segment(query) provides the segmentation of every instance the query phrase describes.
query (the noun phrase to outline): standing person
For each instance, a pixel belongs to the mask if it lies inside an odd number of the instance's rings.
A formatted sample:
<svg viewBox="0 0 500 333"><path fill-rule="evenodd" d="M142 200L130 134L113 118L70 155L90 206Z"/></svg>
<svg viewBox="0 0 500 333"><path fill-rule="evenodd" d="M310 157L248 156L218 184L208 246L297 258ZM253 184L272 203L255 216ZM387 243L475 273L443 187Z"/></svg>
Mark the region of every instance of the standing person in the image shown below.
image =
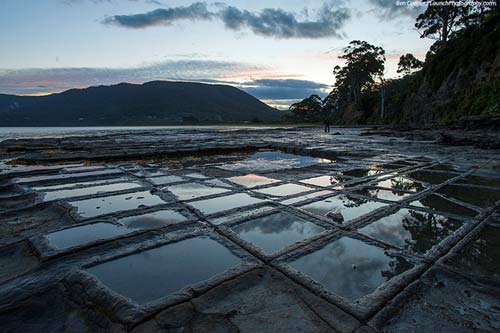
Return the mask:
<svg viewBox="0 0 500 333"><path fill-rule="evenodd" d="M323 121L325 127L324 128L325 133L330 132L330 123L329 119L325 119L324 122Z"/></svg>

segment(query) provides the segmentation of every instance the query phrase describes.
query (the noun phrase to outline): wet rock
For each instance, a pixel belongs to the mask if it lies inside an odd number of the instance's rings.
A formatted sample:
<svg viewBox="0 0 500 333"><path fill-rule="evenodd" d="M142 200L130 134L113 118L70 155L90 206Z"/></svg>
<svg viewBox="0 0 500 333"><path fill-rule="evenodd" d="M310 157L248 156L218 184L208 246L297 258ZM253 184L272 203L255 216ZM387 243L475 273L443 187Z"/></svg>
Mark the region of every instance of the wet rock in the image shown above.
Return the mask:
<svg viewBox="0 0 500 333"><path fill-rule="evenodd" d="M0 248L0 284L6 281L29 271L37 267L39 260L25 241Z"/></svg>
<svg viewBox="0 0 500 333"><path fill-rule="evenodd" d="M36 201L37 197L36 193L29 193L25 194L19 194L10 196L6 196L0 197L0 212L18 209L26 208L34 205Z"/></svg>
<svg viewBox="0 0 500 333"><path fill-rule="evenodd" d="M0 218L3 223L0 223L0 245L5 244L10 244L14 242L46 231L60 228L64 226L70 225L76 222L70 217L68 209L62 207L56 204L48 203L44 203L28 208L4 213L0 214Z"/></svg>
<svg viewBox="0 0 500 333"><path fill-rule="evenodd" d="M241 332L268 331L285 332L296 331L307 332L330 331L350 332L359 325L355 319L333 305L326 302L300 288L294 283L276 271L267 269L263 270L259 269L244 275L237 279L223 284L188 303L184 303L162 312L153 319L165 330L182 330L190 332L205 332L209 331L230 332Z"/></svg>
<svg viewBox="0 0 500 333"><path fill-rule="evenodd" d="M500 328L500 309L497 305L500 301L500 289L475 283L442 270L435 269L421 279L422 283L416 291L412 293L401 307L399 313L382 327L384 332L483 332L498 332ZM463 288L469 290L470 296L464 297ZM441 281L446 281L442 286Z"/></svg>
<svg viewBox="0 0 500 333"><path fill-rule="evenodd" d="M480 115L478 116L470 116L462 117L457 120L454 125L457 127L464 129L473 130L481 129L488 130L500 130L500 116L494 116Z"/></svg>
<svg viewBox="0 0 500 333"><path fill-rule="evenodd" d="M500 146L500 134L495 130L484 131L464 129L441 128L435 129L411 129L407 128L403 129L385 128L385 129L368 130L359 134L362 136L383 136L399 138L403 137L408 140L427 141L433 141L440 144L450 146L473 146L488 149L498 149Z"/></svg>
<svg viewBox="0 0 500 333"><path fill-rule="evenodd" d="M65 297L64 289L60 283L48 286L46 285L37 292L14 303L10 303L0 305L0 331L5 332L87 332L91 331L102 332L106 330L87 321L84 313L74 306L74 304Z"/></svg>
<svg viewBox="0 0 500 333"><path fill-rule="evenodd" d="M344 218L342 214L339 212L332 212L334 211L326 213L326 216L331 219L335 222L340 224L344 222Z"/></svg>
<svg viewBox="0 0 500 333"><path fill-rule="evenodd" d="M490 331L498 330L495 284L483 286L452 273L422 279L421 288L409 302L396 303L411 288L408 284L446 253L445 235L457 241L475 227L496 202L500 165L494 152L465 147L435 145L439 132L460 137L462 130L436 129L422 130L377 128L379 134L394 136L358 136L362 129L335 128L337 132L330 136L315 128L285 129L196 129L126 131L76 137L0 141L0 231L0 331L191 332L291 332L372 332L376 327L390 331L419 329L449 332L453 327ZM125 264L121 273L110 268L107 282L92 267L113 267L112 263L135 255L139 263L152 262L151 251L171 242L179 246L192 232L196 237L217 236L221 246L242 260L245 265L209 273L199 285L185 281L199 272L181 274L188 261L194 270L205 271L222 257L189 261L189 246L168 260L161 256L147 268L132 269L136 275L124 288L120 278L132 270ZM362 229L410 204L417 212L434 213L459 220L459 230L441 220L414 226L414 218L404 220L405 229L388 229L379 233L363 234ZM184 217L172 223L158 223L110 237L101 234L96 226L99 215L81 215L86 210L106 213L106 222L125 229L127 219L168 210L178 212ZM321 232L306 233L289 247L278 246L283 253L267 256L234 230L239 225L266 237L274 236L273 246L295 234L290 222L299 218L305 220L299 227L315 224L322 227ZM460 263L464 271L479 273L495 280L497 272L494 236L492 248L479 241L479 248L485 256L477 256L477 248ZM431 242L440 251L420 252L407 263L408 249L393 254L391 239L407 234L428 241L430 230L437 235ZM78 223L89 227L73 229L79 236L84 228L100 240L60 249L50 239L58 230ZM136 181L141 189L94 193L97 180L101 185ZM378 326L356 320L383 312L392 306L398 309ZM305 258L304 250L317 254L308 269L294 274L293 259ZM354 248L344 244L319 252L319 248L332 236L355 242ZM141 290L141 285L153 291L153 296L141 304L126 292ZM181 281L183 288L155 289L147 286L174 286L174 279L169 275L160 276L160 266ZM276 213L285 217L280 223L249 223ZM246 177L253 181L264 178L273 180L246 187L232 180ZM39 204L36 191L53 192L54 201ZM149 205L134 202L153 194L160 198ZM69 189L85 194L71 199L63 195ZM124 195L120 209L108 198ZM444 197L455 200L456 204L443 209ZM399 188L392 182L402 180L412 186ZM145 283L146 271L149 276L159 276L157 281ZM465 195L449 192L449 186L460 189ZM14 185L14 177L24 177L24 182ZM448 225L449 233L441 231L439 223ZM460 177L472 169L475 177ZM96 170L113 170L108 174L97 174ZM204 244L201 248L205 254L211 249ZM198 197L202 187L207 195ZM308 192L293 191L299 186ZM34 165L19 165L23 161Z"/></svg>
<svg viewBox="0 0 500 333"><path fill-rule="evenodd" d="M497 133L493 133L475 132L449 132L445 133L437 133L437 142L441 144L453 146L473 146L485 149L496 149L500 148L500 137Z"/></svg>

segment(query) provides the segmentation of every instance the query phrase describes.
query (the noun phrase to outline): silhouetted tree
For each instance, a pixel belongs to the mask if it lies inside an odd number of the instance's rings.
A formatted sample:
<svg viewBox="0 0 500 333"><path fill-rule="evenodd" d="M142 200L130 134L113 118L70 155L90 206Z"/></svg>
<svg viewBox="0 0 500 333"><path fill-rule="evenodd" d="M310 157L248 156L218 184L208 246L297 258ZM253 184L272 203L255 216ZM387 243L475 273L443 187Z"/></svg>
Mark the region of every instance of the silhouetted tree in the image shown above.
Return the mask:
<svg viewBox="0 0 500 333"><path fill-rule="evenodd" d="M460 18L464 11L459 6L437 4L437 1L431 0L427 0L428 6L424 13L421 14L417 17L415 26L420 32L421 38L429 38L437 40L441 42L446 42L450 36L451 32L458 28L460 24Z"/></svg>
<svg viewBox="0 0 500 333"><path fill-rule="evenodd" d="M346 61L346 65L343 67L338 66L334 67L335 85L330 95L339 102L342 103L353 101L357 108L361 108L361 92L373 84L376 78L383 76L385 57L385 52L383 48L372 45L365 41L354 40L350 42L348 46L343 51L343 55L338 57Z"/></svg>
<svg viewBox="0 0 500 333"><path fill-rule="evenodd" d="M499 1L497 0L493 6L492 1L474 1L474 3L469 6L465 6L461 7L461 13L460 22L464 27L468 27L472 25L482 25L486 16L494 9L499 10Z"/></svg>
<svg viewBox="0 0 500 333"><path fill-rule="evenodd" d="M404 75L408 75L412 73L414 71L423 67L423 62L416 58L411 53L407 53L407 54L401 56L399 60L398 66L397 73L404 73Z"/></svg>
<svg viewBox="0 0 500 333"><path fill-rule="evenodd" d="M306 98L299 102L292 104L289 109L291 110L294 117L296 119L304 121L318 120L321 119L323 111L322 104L322 99L317 95L314 94Z"/></svg>
<svg viewBox="0 0 500 333"><path fill-rule="evenodd" d="M452 33L457 31L464 27L476 24L480 24L483 22L485 15L493 9L498 7L498 1L496 1L496 6L491 4L491 1L476 1L468 5L461 6L457 6L450 4L441 4L442 1L428 0L424 0L428 5L426 11L417 17L415 26L420 33L421 38L430 38L439 41L438 45L447 42Z"/></svg>

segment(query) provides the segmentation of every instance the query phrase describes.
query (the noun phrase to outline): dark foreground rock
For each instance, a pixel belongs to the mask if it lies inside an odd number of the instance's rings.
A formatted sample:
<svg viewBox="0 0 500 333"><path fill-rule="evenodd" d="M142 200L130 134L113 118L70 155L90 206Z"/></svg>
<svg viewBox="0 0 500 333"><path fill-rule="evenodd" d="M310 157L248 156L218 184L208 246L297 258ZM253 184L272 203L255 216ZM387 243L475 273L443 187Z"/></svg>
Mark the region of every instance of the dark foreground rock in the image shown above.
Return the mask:
<svg viewBox="0 0 500 333"><path fill-rule="evenodd" d="M392 137L404 137L405 139L433 141L440 144L452 146L472 146L485 149L500 149L500 134L497 130L485 129L476 129L476 126L480 128L482 127L478 125L467 125L466 121L464 124L464 129L412 129L406 128L400 129L398 128L394 129L390 128L369 130L361 133L362 136L372 136L376 135ZM494 124L491 126L498 126Z"/></svg>
<svg viewBox="0 0 500 333"><path fill-rule="evenodd" d="M500 235L500 165L498 150L438 144L435 140L360 135L361 129L339 129L340 135L325 134L321 128L224 129L121 132L73 137L10 140L0 143L3 155L0 165L0 332L403 332L497 332L500 328L500 266L498 262Z"/></svg>

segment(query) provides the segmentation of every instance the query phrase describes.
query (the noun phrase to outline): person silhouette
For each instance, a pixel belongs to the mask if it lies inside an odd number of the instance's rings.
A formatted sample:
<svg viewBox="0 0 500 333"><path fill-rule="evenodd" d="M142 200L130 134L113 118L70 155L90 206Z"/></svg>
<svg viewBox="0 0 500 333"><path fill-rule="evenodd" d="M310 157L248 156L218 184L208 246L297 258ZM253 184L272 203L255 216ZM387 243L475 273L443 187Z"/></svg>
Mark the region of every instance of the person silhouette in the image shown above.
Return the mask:
<svg viewBox="0 0 500 333"><path fill-rule="evenodd" d="M324 128L325 133L330 132L330 123L329 119L325 119L324 122L323 121L325 127Z"/></svg>

